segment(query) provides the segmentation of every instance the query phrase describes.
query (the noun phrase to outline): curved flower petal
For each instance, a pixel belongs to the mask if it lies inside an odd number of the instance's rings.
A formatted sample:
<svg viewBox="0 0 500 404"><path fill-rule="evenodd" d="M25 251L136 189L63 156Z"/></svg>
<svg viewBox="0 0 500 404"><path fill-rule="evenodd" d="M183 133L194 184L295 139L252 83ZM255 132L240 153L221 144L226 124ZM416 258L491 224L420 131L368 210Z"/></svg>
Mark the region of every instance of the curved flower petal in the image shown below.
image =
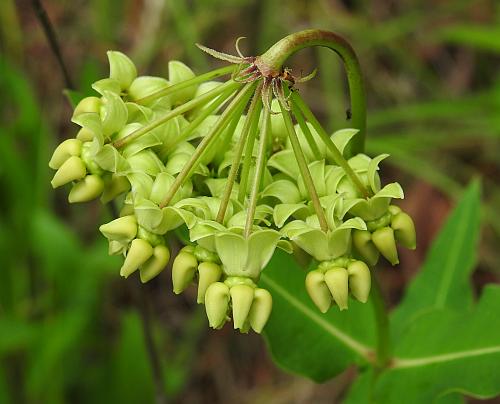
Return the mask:
<svg viewBox="0 0 500 404"><path fill-rule="evenodd" d="M298 219L305 219L311 212L309 207L303 203L298 203L294 204L279 204L274 207L273 218L274 222L278 228L281 228L289 218L293 216Z"/></svg>
<svg viewBox="0 0 500 404"><path fill-rule="evenodd" d="M267 163L268 167L272 167L289 176L290 178L295 179L299 177L299 171L295 157L293 151L286 149L278 152L270 157Z"/></svg>
<svg viewBox="0 0 500 404"><path fill-rule="evenodd" d="M295 184L291 181L282 179L274 181L265 188L262 192L261 197L273 197L277 199L281 202L285 204L294 204L300 202L302 199L299 190Z"/></svg>

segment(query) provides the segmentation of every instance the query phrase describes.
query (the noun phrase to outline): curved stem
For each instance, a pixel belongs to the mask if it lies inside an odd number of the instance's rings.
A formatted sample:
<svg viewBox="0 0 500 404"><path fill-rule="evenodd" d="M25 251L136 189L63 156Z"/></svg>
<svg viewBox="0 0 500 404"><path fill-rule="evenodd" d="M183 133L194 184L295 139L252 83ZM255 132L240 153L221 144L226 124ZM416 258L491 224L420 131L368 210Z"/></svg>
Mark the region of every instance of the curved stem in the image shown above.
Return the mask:
<svg viewBox="0 0 500 404"><path fill-rule="evenodd" d="M349 156L357 154L363 151L366 126L366 99L360 66L355 52L346 40L337 34L327 31L312 29L302 31L289 35L278 42L263 54L256 59L256 64L263 75L275 77L281 73L284 62L294 53L306 47L319 46L327 47L337 53L342 60L346 71L349 88L352 117L352 127L360 131L351 141L349 147Z"/></svg>
<svg viewBox="0 0 500 404"><path fill-rule="evenodd" d="M262 183L262 179L265 167L266 159L267 140L270 130L270 109L265 108L263 112L261 130L259 142L259 148L257 158L254 178L250 195L249 205L248 205L246 221L244 233L245 238L249 237L252 230L259 192Z"/></svg>
<svg viewBox="0 0 500 404"><path fill-rule="evenodd" d="M227 178L227 182L216 219L216 222L223 223L226 211L238 172L245 144L255 115L260 113L260 108L257 108L261 101L261 95L262 85L259 85L254 95L248 111L240 137L237 144L231 168Z"/></svg>
<svg viewBox="0 0 500 404"><path fill-rule="evenodd" d="M205 151L214 138L226 127L235 110L237 110L242 102L246 103L250 97L255 86L254 83L249 83L238 93L227 108L222 114L210 131L202 140L195 150L189 161L184 166L182 170L176 177L174 182L168 191L166 196L159 206L162 208L168 205L178 190L189 176L192 170L199 164L204 151Z"/></svg>

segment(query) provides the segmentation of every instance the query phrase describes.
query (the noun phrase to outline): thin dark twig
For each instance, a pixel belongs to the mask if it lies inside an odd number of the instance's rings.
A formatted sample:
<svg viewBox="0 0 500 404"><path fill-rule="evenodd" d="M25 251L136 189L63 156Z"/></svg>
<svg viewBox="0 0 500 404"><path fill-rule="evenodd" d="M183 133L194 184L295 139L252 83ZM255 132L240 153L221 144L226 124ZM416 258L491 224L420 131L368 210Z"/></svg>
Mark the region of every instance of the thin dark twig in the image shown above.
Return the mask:
<svg viewBox="0 0 500 404"><path fill-rule="evenodd" d="M66 88L71 89L75 88L72 80L63 58L60 45L54 28L42 3L41 0L32 0L32 5L35 12L37 18L43 29L46 38L55 57L57 61L64 79L65 84Z"/></svg>

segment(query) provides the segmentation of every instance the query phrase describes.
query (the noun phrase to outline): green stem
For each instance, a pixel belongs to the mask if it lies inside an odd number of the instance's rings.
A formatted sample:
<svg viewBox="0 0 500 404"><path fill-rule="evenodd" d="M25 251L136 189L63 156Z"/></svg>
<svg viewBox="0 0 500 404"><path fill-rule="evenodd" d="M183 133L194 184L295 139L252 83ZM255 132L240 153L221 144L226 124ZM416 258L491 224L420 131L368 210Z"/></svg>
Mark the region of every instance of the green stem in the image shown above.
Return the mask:
<svg viewBox="0 0 500 404"><path fill-rule="evenodd" d="M371 296L377 327L377 347L376 351L377 355L375 361L375 366L379 371L387 366L390 358L390 343L389 324L389 320L387 311L382 294L379 282L375 276L372 276L372 285Z"/></svg>
<svg viewBox="0 0 500 404"><path fill-rule="evenodd" d="M327 221L323 210L312 178L310 173L303 153L292 122L291 117L284 105L280 101L280 106L282 114L295 157L297 161L302 178L307 189L320 224L321 229L325 232L329 230Z"/></svg>
<svg viewBox="0 0 500 404"><path fill-rule="evenodd" d="M270 112L268 108L265 108L262 117L262 127L259 142L259 148L257 157L255 173L250 196L249 205L248 205L246 221L244 233L245 238L249 237L252 230L257 203L266 161L267 155L266 156L267 140L270 130Z"/></svg>
<svg viewBox="0 0 500 404"><path fill-rule="evenodd" d="M162 117L154 121L153 121L123 138L113 143L116 148L120 148L137 139L147 133L177 116L183 114L199 105L204 104L215 98L227 90L236 90L241 84L233 81L229 81L200 96L183 104L167 113Z"/></svg>
<svg viewBox="0 0 500 404"><path fill-rule="evenodd" d="M254 115L248 136L245 151L245 155L243 163L242 171L240 177L240 181L238 197L239 202L243 204L244 202L247 189L250 172L250 169L252 164L254 144L257 133L259 120L260 110L263 104L259 103L258 105L259 113Z"/></svg>
<svg viewBox="0 0 500 404"><path fill-rule="evenodd" d="M343 169L346 174L359 191L365 198L369 198L370 194L367 188L363 184L357 175L348 163L326 132L307 105L296 91L292 91L291 96L292 101L300 110L306 119L311 123L313 127L320 136L332 154L334 162Z"/></svg>
<svg viewBox="0 0 500 404"><path fill-rule="evenodd" d="M207 117L211 115L226 102L229 100L235 89L229 89L223 93L205 108L199 114L194 120L190 122L188 126L183 129L181 134L176 138L174 143L170 145L168 150L166 150L166 153L160 153L160 157L165 157L165 154L168 154L175 146L184 141L188 139L190 135L194 132Z"/></svg>
<svg viewBox="0 0 500 404"><path fill-rule="evenodd" d="M360 153L364 148L364 144L366 124L366 99L360 66L356 55L353 49L345 39L334 33L327 31L312 29L298 32L287 36L275 44L262 55L257 58L255 62L264 76L271 76L275 77L281 73L284 62L294 53L306 47L319 46L327 47L336 52L340 57L343 62L346 71L350 94L350 98L352 117L352 127L360 131L352 140L350 144L349 156Z"/></svg>
<svg viewBox="0 0 500 404"><path fill-rule="evenodd" d="M226 211L230 198L234 184L236 180L245 144L255 115L260 113L261 95L262 85L259 85L254 95L248 111L240 137L237 144L232 164L228 176L226 185L217 216L216 221L220 223L223 223Z"/></svg>
<svg viewBox="0 0 500 404"><path fill-rule="evenodd" d="M163 201L161 202L160 207L162 208L168 205L175 194L189 176L191 171L199 164L202 155L211 142L227 125L234 111L237 110L242 102L246 103L255 87L254 83L247 83L244 87L231 102L230 104L219 118L208 134L204 137L195 150L193 154L180 173L178 174Z"/></svg>
<svg viewBox="0 0 500 404"><path fill-rule="evenodd" d="M135 101L136 103L140 104L144 104L172 94L176 92L191 86L207 81L232 73L236 68L236 66L232 65L231 66L227 66L211 71L195 77L191 79L183 81L174 85L159 90L149 95Z"/></svg>
<svg viewBox="0 0 500 404"><path fill-rule="evenodd" d="M319 159L321 155L320 151L310 130L302 114L299 109L295 103L291 103L292 111L293 115L295 116L296 120L299 125L314 156Z"/></svg>

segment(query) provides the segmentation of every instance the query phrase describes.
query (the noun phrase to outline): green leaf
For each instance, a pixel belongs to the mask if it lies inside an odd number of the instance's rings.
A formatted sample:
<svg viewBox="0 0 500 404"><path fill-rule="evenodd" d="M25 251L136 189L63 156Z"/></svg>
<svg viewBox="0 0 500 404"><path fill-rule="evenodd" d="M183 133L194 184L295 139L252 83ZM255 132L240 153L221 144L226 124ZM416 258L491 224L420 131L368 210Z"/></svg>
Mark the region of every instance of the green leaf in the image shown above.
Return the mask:
<svg viewBox="0 0 500 404"><path fill-rule="evenodd" d="M437 309L422 316L405 331L398 339L394 351L395 357L389 370L381 375L375 390L375 401L386 404L400 403L403 396L405 404L418 403L431 403L433 399L444 393L460 392L481 398L492 397L500 393L500 326L497 315L500 311L500 286L490 285L485 288L478 304L473 310L463 313L454 312L451 308ZM472 189L476 188L477 193L477 185L473 185Z"/></svg>
<svg viewBox="0 0 500 404"><path fill-rule="evenodd" d="M372 349L375 338L374 334L375 326L371 304L362 304L351 299L348 310L342 312L333 307L327 314L321 314L309 298L304 286L306 272L299 267L292 257L278 250L261 276L260 286L269 290L273 297L273 310L269 321L264 330L267 343L275 361L286 370L308 377L318 382L322 382L337 375L355 362L365 363L365 358Z"/></svg>
<svg viewBox="0 0 500 404"><path fill-rule="evenodd" d="M478 182L473 182L466 191L461 201L452 213L441 231L433 243L422 269L412 282L402 302L392 314L392 332L394 340L398 339L408 325L421 314L436 308L447 308L461 310L470 306L472 302L472 292L469 279L476 260L476 246L479 235L480 223L480 187Z"/></svg>

